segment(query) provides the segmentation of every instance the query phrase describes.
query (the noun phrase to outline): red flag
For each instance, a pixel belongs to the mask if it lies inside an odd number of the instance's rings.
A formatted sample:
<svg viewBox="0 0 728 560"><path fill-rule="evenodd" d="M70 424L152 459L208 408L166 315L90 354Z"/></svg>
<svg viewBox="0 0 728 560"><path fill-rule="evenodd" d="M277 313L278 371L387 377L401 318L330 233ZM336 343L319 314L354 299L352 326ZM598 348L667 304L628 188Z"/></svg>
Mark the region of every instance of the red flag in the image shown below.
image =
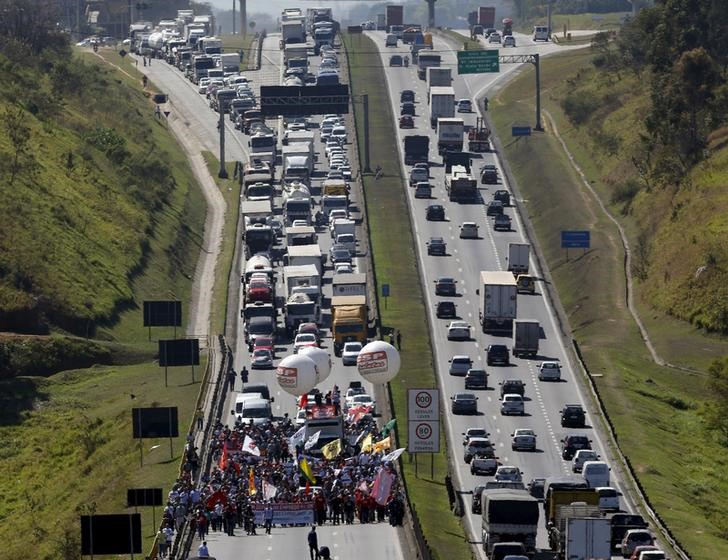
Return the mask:
<svg viewBox="0 0 728 560"><path fill-rule="evenodd" d="M218 465L220 469L221 470L225 471L227 467L228 459L228 454L227 443L225 443L221 457L220 457Z"/></svg>
<svg viewBox="0 0 728 560"><path fill-rule="evenodd" d="M305 409L307 406L308 398L308 394L305 394L300 397L300 403L299 408Z"/></svg>
<svg viewBox="0 0 728 560"><path fill-rule="evenodd" d="M251 468L249 468L249 492L248 492L250 496L253 496L258 493L255 485L254 474L254 470L251 466Z"/></svg>
<svg viewBox="0 0 728 560"><path fill-rule="evenodd" d="M227 497L223 491L217 491L208 498L206 504L208 509L213 509L216 504L218 503L227 504Z"/></svg>
<svg viewBox="0 0 728 560"><path fill-rule="evenodd" d="M233 468L234 468L238 476L240 476L241 472L241 467L239 463L235 462L233 464Z"/></svg>
<svg viewBox="0 0 728 560"><path fill-rule="evenodd" d="M305 489L304 494L307 498L310 493L311 489L309 480L307 478L306 482L306 486Z"/></svg>

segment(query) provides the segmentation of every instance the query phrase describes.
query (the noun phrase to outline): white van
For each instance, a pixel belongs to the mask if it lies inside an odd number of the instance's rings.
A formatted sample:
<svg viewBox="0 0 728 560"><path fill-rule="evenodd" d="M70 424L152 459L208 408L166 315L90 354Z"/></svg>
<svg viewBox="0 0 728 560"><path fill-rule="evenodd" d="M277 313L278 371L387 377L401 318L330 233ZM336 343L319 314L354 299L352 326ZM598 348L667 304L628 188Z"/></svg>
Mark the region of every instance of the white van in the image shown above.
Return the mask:
<svg viewBox="0 0 728 560"><path fill-rule="evenodd" d="M587 461L583 463L582 474L590 488L606 487L610 486L610 469L607 463L603 461Z"/></svg>
<svg viewBox="0 0 728 560"><path fill-rule="evenodd" d="M596 492L599 497L599 510L603 512L620 511L620 497L622 494L614 488L610 487L597 487Z"/></svg>
<svg viewBox="0 0 728 560"><path fill-rule="evenodd" d="M265 424L272 421L272 414L271 403L267 399L261 398L249 398L244 401L242 405L242 410L239 416L242 423L248 424L252 421L254 425L258 425Z"/></svg>
<svg viewBox="0 0 728 560"><path fill-rule="evenodd" d="M261 399L265 397L260 393L242 393L236 396L234 409L232 412L237 415L241 415L243 411L243 405L247 400L254 399Z"/></svg>
<svg viewBox="0 0 728 560"><path fill-rule="evenodd" d="M356 240L354 235L350 233L339 233L335 239L335 243L342 245L347 249L348 249L352 256L356 254Z"/></svg>
<svg viewBox="0 0 728 560"><path fill-rule="evenodd" d="M545 41L549 41L549 32L547 26L534 26L533 31L533 40L536 41L540 40Z"/></svg>

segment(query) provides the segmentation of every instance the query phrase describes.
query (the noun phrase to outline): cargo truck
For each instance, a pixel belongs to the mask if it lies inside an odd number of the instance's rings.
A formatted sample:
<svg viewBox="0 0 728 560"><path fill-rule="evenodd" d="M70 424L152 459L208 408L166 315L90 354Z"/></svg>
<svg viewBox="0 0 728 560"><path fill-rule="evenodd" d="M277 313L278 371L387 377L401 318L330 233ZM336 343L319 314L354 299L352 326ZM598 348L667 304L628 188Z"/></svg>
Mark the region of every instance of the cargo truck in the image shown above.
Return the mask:
<svg viewBox="0 0 728 560"><path fill-rule="evenodd" d="M438 119L443 118L453 118L455 114L455 95L453 87L450 86L446 87L435 87L431 88L429 98L429 114L431 127L435 129Z"/></svg>
<svg viewBox="0 0 728 560"><path fill-rule="evenodd" d="M506 271L480 271L480 287L476 292L479 296L479 319L484 333L496 333L500 332L511 333L513 320L517 318L517 289L515 279L511 273Z"/></svg>
<svg viewBox="0 0 728 560"><path fill-rule="evenodd" d="M441 57L439 54L420 52L418 55L417 66L418 64L418 78L425 81L426 73L426 69L429 67L439 67L441 63Z"/></svg>
<svg viewBox="0 0 728 560"><path fill-rule="evenodd" d="M273 183L273 170L268 162L253 157L243 168L243 186L245 186L259 182L266 183Z"/></svg>
<svg viewBox="0 0 728 560"><path fill-rule="evenodd" d="M451 152L462 152L463 147L464 125L463 119L459 118L437 118L437 125L438 147L438 154L442 155Z"/></svg>
<svg viewBox="0 0 728 560"><path fill-rule="evenodd" d="M509 243L508 265L507 269L516 276L520 274L527 274L529 270L530 245L526 243Z"/></svg>
<svg viewBox="0 0 728 560"><path fill-rule="evenodd" d="M342 296L367 296L367 279L366 274L360 273L354 274L336 274L333 276L332 287L332 291L333 297Z"/></svg>
<svg viewBox="0 0 728 560"><path fill-rule="evenodd" d="M310 226L312 222L312 214L313 200L308 193L308 189L304 187L303 189L298 189L284 192L283 203L282 203L284 219L287 225L291 225L294 221L299 220L305 221L305 224Z"/></svg>
<svg viewBox="0 0 728 560"><path fill-rule="evenodd" d="M320 277L323 273L323 263L321 250L319 244L314 245L304 245L288 247L286 256L287 262L286 266L294 266L311 265L315 266Z"/></svg>
<svg viewBox="0 0 728 560"><path fill-rule="evenodd" d="M581 502L573 502L569 504L561 504L556 506L554 517L549 521L548 526L549 545L552 551L556 552L559 558L564 559L566 556L567 528L570 520L577 518L598 518L602 516L598 506ZM608 545L610 531L604 535ZM611 554L607 554L605 558L611 558ZM605 519L608 525L609 521Z"/></svg>
<svg viewBox="0 0 728 560"><path fill-rule="evenodd" d="M557 507L577 502L582 502L591 505L598 505L599 501L599 497L594 488L589 488L587 483L583 476L579 475L565 475L561 476L555 476L547 478L544 487L544 509L546 516L545 521L548 528L548 521L556 516Z"/></svg>
<svg viewBox="0 0 728 560"><path fill-rule="evenodd" d="M533 357L538 354L540 333L540 325L538 321L534 320L515 320L513 323L513 342L512 352L515 357L523 356L528 357Z"/></svg>
<svg viewBox="0 0 728 560"><path fill-rule="evenodd" d="M220 60L219 67L226 73L232 72L236 73L240 71L240 56L236 53L225 53L220 55Z"/></svg>
<svg viewBox="0 0 728 560"><path fill-rule="evenodd" d="M281 23L282 45L305 43L305 30L303 22L299 20L293 20L289 21L285 21Z"/></svg>
<svg viewBox="0 0 728 560"><path fill-rule="evenodd" d="M405 151L404 161L405 165L413 165L420 162L427 163L429 155L429 137L417 135L404 136L404 153Z"/></svg>
<svg viewBox="0 0 728 560"><path fill-rule="evenodd" d="M428 89L428 100L429 98L429 94L432 87L447 87L452 85L452 74L450 68L432 66L426 69L426 78Z"/></svg>
<svg viewBox="0 0 728 560"><path fill-rule="evenodd" d="M315 264L305 264L303 265L288 265L283 267L284 284L287 298L296 293L305 293L314 301L321 304L321 277L319 270Z"/></svg>
<svg viewBox="0 0 728 560"><path fill-rule="evenodd" d="M336 296L331 299L331 329L335 355L340 357L344 342L358 341L366 345L368 329L368 319L367 300L366 296L356 295L358 296Z"/></svg>
<svg viewBox="0 0 728 560"><path fill-rule="evenodd" d="M272 217L273 216L272 201L268 200L262 201L251 201L241 200L241 213L244 219L244 224L246 227L253 224L258 223L267 225ZM241 194L241 199L244 197Z"/></svg>
<svg viewBox="0 0 728 560"><path fill-rule="evenodd" d="M570 560L609 560L611 556L611 525L610 520L602 517L591 517L587 518L567 518L565 554L561 557Z"/></svg>
<svg viewBox="0 0 728 560"><path fill-rule="evenodd" d="M385 24L387 29L394 25L397 26L402 26L404 21L403 15L404 5L386 5L386 16Z"/></svg>
<svg viewBox="0 0 728 560"><path fill-rule="evenodd" d="M524 490L494 489L483 491L481 500L482 506L482 543L483 549L488 557L492 557L494 545L501 543L522 543L527 554L533 555L535 551L539 514L539 501Z"/></svg>
<svg viewBox="0 0 728 560"><path fill-rule="evenodd" d="M478 12L478 24L482 26L487 29L490 28L495 28L496 7L490 7L480 6Z"/></svg>
<svg viewBox="0 0 728 560"><path fill-rule="evenodd" d="M320 319L320 310L319 306L307 293L297 292L292 294L287 298L284 311L285 322L285 326L289 334L293 334L301 323L318 323Z"/></svg>
<svg viewBox="0 0 728 560"><path fill-rule="evenodd" d="M444 157L445 163L445 187L450 201L469 201L476 200L478 193L477 180L470 175L470 154L461 152L447 152Z"/></svg>
<svg viewBox="0 0 728 560"><path fill-rule="evenodd" d="M287 67L288 62L292 59L307 58L308 54L308 47L305 43L303 44L292 44L284 46L284 63Z"/></svg>
<svg viewBox="0 0 728 560"><path fill-rule="evenodd" d="M309 245L317 243L317 236L314 226L289 226L285 228L286 246L305 245Z"/></svg>

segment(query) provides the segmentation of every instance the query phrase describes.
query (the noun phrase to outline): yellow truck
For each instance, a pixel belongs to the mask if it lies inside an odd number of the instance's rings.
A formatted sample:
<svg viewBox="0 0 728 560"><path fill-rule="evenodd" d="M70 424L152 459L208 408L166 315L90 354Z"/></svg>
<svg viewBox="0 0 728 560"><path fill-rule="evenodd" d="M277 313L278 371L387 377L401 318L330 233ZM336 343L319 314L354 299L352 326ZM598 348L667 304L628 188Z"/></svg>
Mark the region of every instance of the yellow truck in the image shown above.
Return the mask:
<svg viewBox="0 0 728 560"><path fill-rule="evenodd" d="M348 196L349 192L349 187L345 180L338 179L327 179L323 181L322 191L322 195L337 196Z"/></svg>
<svg viewBox="0 0 728 560"><path fill-rule="evenodd" d="M332 297L331 307L332 311L331 326L332 336L334 343L334 351L336 356L340 355L345 342L359 341L363 344L367 343L368 325L367 297L363 295L355 295L353 296L336 296Z"/></svg>

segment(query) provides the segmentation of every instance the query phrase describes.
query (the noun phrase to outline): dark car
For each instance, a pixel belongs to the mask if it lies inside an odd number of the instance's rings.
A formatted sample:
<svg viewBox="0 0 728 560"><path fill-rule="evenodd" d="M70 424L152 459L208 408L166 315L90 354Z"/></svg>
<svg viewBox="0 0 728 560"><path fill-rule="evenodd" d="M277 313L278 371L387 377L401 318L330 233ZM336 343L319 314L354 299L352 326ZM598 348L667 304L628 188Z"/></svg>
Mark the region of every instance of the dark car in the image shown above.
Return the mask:
<svg viewBox="0 0 728 560"><path fill-rule="evenodd" d="M457 317L456 306L453 302L449 301L438 301L436 308L436 317L441 318L452 319Z"/></svg>
<svg viewBox="0 0 728 560"><path fill-rule="evenodd" d="M522 380L518 379L510 379L504 381L500 383L500 390L501 398L506 394L517 394L523 397L525 393L525 384Z"/></svg>
<svg viewBox="0 0 728 560"><path fill-rule="evenodd" d="M510 362L509 361L509 352L507 346L503 345L499 345L489 345L486 353L487 359L487 365L495 365L495 364L508 366Z"/></svg>
<svg viewBox="0 0 728 560"><path fill-rule="evenodd" d="M564 427L585 428L585 411L580 404L567 404L561 411L561 425Z"/></svg>
<svg viewBox="0 0 728 560"><path fill-rule="evenodd" d="M414 121L412 117L413 116L405 115L399 118L399 128L414 128Z"/></svg>
<svg viewBox="0 0 728 560"><path fill-rule="evenodd" d="M527 484L527 489L530 495L540 500L544 500L544 494L546 478L534 478Z"/></svg>
<svg viewBox="0 0 728 560"><path fill-rule="evenodd" d="M502 202L504 207L510 206L510 194L507 190L499 189L494 192L493 196L493 200Z"/></svg>
<svg viewBox="0 0 728 560"><path fill-rule="evenodd" d="M471 512L474 514L482 514L482 493L485 488L485 485L476 485L473 491L473 496L471 506Z"/></svg>
<svg viewBox="0 0 728 560"><path fill-rule="evenodd" d="M408 102L414 102L415 100L415 94L413 90L402 90L400 96L400 101L401 103Z"/></svg>
<svg viewBox="0 0 728 560"><path fill-rule="evenodd" d="M450 296L456 296L456 286L457 282L455 279L447 277L442 277L435 280L435 295Z"/></svg>
<svg viewBox="0 0 728 560"><path fill-rule="evenodd" d="M562 458L566 460L571 460L577 451L581 449L591 449L591 441L587 436L579 434L568 434L561 440Z"/></svg>
<svg viewBox="0 0 728 560"><path fill-rule="evenodd" d="M453 414L477 414L477 403L478 397L477 397L471 393L457 393L451 397L451 410Z"/></svg>
<svg viewBox="0 0 728 560"><path fill-rule="evenodd" d="M404 115L415 116L416 113L415 108L415 104L412 102L404 102L406 103L402 103L401 108L400 115Z"/></svg>
<svg viewBox="0 0 728 560"><path fill-rule="evenodd" d="M445 256L447 253L447 247L445 242L443 238L439 237L431 237L427 245L427 254L430 255Z"/></svg>
<svg viewBox="0 0 728 560"><path fill-rule="evenodd" d="M496 166L491 164L487 164L482 166L480 171L481 179L481 184L498 184L498 174Z"/></svg>
<svg viewBox="0 0 728 560"><path fill-rule="evenodd" d="M429 205L426 209L426 219L430 221L445 221L445 208L441 205L437 205Z"/></svg>
<svg viewBox="0 0 728 560"><path fill-rule="evenodd" d="M498 200L493 200L489 202L487 209L487 216L495 216L503 214L504 206L502 202Z"/></svg>
<svg viewBox="0 0 728 560"><path fill-rule="evenodd" d="M403 61L402 56L398 55L392 55L391 57L390 55L389 65L390 67L401 66L403 65Z"/></svg>
<svg viewBox="0 0 728 560"><path fill-rule="evenodd" d="M467 390L484 390L488 388L487 385L488 375L486 371L482 369L471 369L466 373L464 388Z"/></svg>
<svg viewBox="0 0 728 560"><path fill-rule="evenodd" d="M495 215L494 226L494 230L499 231L511 231L511 218L505 214Z"/></svg>

